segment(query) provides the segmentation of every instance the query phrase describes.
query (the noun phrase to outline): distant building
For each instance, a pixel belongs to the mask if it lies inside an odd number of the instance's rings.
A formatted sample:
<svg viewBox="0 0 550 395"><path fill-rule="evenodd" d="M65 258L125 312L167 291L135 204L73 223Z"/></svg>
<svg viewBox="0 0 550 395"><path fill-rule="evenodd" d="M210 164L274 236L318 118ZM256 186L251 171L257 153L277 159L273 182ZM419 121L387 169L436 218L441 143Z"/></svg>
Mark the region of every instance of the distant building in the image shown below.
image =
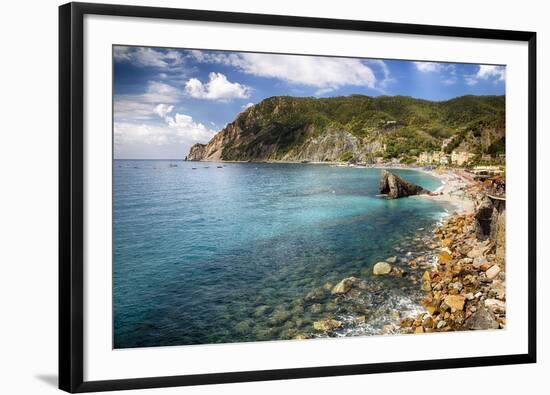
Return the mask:
<svg viewBox="0 0 550 395"><path fill-rule="evenodd" d="M446 164L441 161L448 163L448 159L442 159L447 157L444 152L422 152L418 157L418 162L421 164Z"/></svg>
<svg viewBox="0 0 550 395"><path fill-rule="evenodd" d="M465 152L457 152L456 150L451 153L451 163L454 165L461 166L468 162L475 156L473 153Z"/></svg>
<svg viewBox="0 0 550 395"><path fill-rule="evenodd" d="M438 162L442 165L449 165L450 163L450 155L446 155L444 154L440 156L440 161Z"/></svg>

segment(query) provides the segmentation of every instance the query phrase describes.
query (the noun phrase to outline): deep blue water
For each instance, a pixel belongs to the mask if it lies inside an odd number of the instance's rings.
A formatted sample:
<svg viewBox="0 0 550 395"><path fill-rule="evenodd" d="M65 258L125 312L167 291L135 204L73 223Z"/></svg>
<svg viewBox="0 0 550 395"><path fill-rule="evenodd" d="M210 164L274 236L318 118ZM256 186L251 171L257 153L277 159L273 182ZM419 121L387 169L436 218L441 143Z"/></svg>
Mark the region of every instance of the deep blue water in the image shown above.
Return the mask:
<svg viewBox="0 0 550 395"><path fill-rule="evenodd" d="M405 237L410 237L419 228L432 226L446 209L441 204L422 198L387 200L376 196L380 170L359 168L337 168L324 165L235 163L222 164L174 161L143 161L115 160L114 165L114 264L113 277L114 309L114 348L197 344L280 339L286 337L285 331L300 326L306 331L312 321L322 316L303 308L303 297L311 290L329 281L334 283L351 274L358 275L379 260L395 254L393 247ZM401 170L396 172L411 181L433 190L440 186L437 179L419 172ZM291 315L280 320L273 314L281 311Z"/></svg>

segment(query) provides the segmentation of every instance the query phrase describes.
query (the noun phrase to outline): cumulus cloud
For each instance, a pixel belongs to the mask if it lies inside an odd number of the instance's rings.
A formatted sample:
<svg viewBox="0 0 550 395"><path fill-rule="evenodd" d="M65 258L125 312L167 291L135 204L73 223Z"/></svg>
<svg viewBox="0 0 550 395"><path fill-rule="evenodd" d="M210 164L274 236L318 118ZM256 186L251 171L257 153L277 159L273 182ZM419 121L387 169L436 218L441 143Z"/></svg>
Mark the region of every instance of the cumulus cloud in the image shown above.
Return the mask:
<svg viewBox="0 0 550 395"><path fill-rule="evenodd" d="M174 131L177 138L188 140L195 142L202 141L208 141L215 133L215 131L207 128L204 124L195 122L191 116L183 114L176 113L174 117L166 117L166 121L170 130Z"/></svg>
<svg viewBox="0 0 550 395"><path fill-rule="evenodd" d="M505 68L502 66L480 65L478 71L476 75L478 79L490 79L495 78L500 81L503 81L505 78Z"/></svg>
<svg viewBox="0 0 550 395"><path fill-rule="evenodd" d="M161 104L163 103L159 104L154 108L154 112L162 118L164 118L173 110L174 106L173 105Z"/></svg>
<svg viewBox="0 0 550 395"><path fill-rule="evenodd" d="M473 85L477 84L480 80L490 80L496 83L505 80L505 67L503 66L484 65L480 65L478 71L474 74L464 76L465 82L469 85Z"/></svg>
<svg viewBox="0 0 550 395"><path fill-rule="evenodd" d="M213 72L209 74L209 81L206 83L202 83L199 79L191 78L185 85L185 90L188 95L192 97L197 98L212 100L229 101L238 98L248 98L250 95L250 88L236 82L230 82L224 74Z"/></svg>
<svg viewBox="0 0 550 395"><path fill-rule="evenodd" d="M432 72L439 72L443 70L444 69L444 65L440 63L432 62L414 62L414 64L417 70L421 72L427 73Z"/></svg>
<svg viewBox="0 0 550 395"><path fill-rule="evenodd" d="M137 47L115 46L113 52L114 62L127 62L140 67L151 67L163 69L174 67L182 64L184 58L179 51L171 50L162 50L144 47Z"/></svg>
<svg viewBox="0 0 550 395"><path fill-rule="evenodd" d="M115 122L114 127L114 139L116 147L129 144L161 145L180 144L192 144L198 142L204 142L210 140L216 131L208 128L203 124L199 122L195 122L191 116L177 113L173 116L164 116L164 123L159 124L147 123L123 122Z"/></svg>
<svg viewBox="0 0 550 395"><path fill-rule="evenodd" d="M371 67L364 61L357 59L292 55L284 56L272 54L244 53L213 53L198 51L191 51L191 55L196 61L207 63L217 63L232 66L245 73L261 77L276 78L294 84L304 85L321 89L336 89L345 85L364 86L376 88L377 79Z"/></svg>
<svg viewBox="0 0 550 395"><path fill-rule="evenodd" d="M251 102L250 102L248 103L247 103L241 106L241 109L244 110L245 110L253 106L255 104Z"/></svg>

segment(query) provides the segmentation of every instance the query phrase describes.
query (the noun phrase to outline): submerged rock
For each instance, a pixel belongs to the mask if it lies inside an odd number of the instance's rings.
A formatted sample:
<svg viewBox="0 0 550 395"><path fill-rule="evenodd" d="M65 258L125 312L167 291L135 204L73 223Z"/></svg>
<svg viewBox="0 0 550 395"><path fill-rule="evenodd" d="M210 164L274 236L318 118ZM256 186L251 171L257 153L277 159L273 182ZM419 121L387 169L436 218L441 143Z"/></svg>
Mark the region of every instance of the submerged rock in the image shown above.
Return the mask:
<svg viewBox="0 0 550 395"><path fill-rule="evenodd" d="M357 281L357 278L353 277L348 277L339 282L332 290L331 293L334 294L344 294L348 292L356 281Z"/></svg>
<svg viewBox="0 0 550 395"><path fill-rule="evenodd" d="M374 265L373 270L373 274L376 275L385 275L390 273L392 269L392 267L389 263L385 262L379 262Z"/></svg>
<svg viewBox="0 0 550 395"><path fill-rule="evenodd" d="M387 197L392 199L422 194L427 194L431 192L415 184L411 183L392 173L383 169L381 176L379 187L380 193L387 195Z"/></svg>
<svg viewBox="0 0 550 395"><path fill-rule="evenodd" d="M332 319L326 319L328 320L315 321L313 324L314 329L318 331L327 332L329 332L339 328L343 325L342 322Z"/></svg>
<svg viewBox="0 0 550 395"><path fill-rule="evenodd" d="M307 302L316 302L321 300L324 299L328 292L327 292L326 288L322 287L320 287L314 289L307 294L304 299Z"/></svg>

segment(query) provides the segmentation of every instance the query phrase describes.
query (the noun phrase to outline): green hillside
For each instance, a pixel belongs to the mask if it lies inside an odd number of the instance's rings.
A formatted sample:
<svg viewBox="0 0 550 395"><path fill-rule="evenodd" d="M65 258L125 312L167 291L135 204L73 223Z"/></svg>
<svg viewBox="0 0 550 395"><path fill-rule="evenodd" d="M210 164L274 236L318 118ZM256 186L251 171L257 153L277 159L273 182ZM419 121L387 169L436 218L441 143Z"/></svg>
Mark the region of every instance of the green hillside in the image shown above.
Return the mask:
<svg viewBox="0 0 550 395"><path fill-rule="evenodd" d="M477 153L495 153L503 148L505 121L505 96L464 96L441 102L430 101L401 96L383 96L375 97L352 95L352 96L327 98L277 97L268 98L244 111L220 133L225 134L210 142L223 145L219 147L199 145L211 149L222 148L221 160L301 160L336 160L338 155L362 160L369 156L383 156L387 158L418 155L422 151L440 150L443 143L447 143L446 150L459 149ZM329 149L331 144L342 147L339 152ZM190 159L201 160L209 157L194 158L193 148L190 153Z"/></svg>

